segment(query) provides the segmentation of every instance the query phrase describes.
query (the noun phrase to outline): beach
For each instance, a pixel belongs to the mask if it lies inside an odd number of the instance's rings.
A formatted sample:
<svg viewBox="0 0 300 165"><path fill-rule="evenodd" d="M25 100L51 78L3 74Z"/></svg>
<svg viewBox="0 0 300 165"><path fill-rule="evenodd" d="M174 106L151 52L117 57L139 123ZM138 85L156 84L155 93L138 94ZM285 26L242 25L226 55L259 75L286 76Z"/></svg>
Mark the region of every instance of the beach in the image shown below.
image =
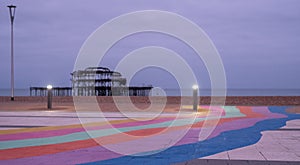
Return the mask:
<svg viewBox="0 0 300 165"><path fill-rule="evenodd" d="M300 106L300 96L227 96L226 98L225 105L232 106ZM47 97L37 96L19 96L15 97L15 101L10 101L10 97L6 96L0 96L0 111L15 110L13 111L36 110L47 110ZM164 112L179 112L180 104L185 105L192 105L193 97L182 96L184 97L176 96L168 96ZM53 99L53 106L52 110L71 111L75 110L73 97L69 96L54 96ZM117 112L119 111L115 104L113 97L109 96L96 96L98 104L102 111L109 112ZM147 109L151 104L150 98L145 96L131 96L130 99L135 106L141 109ZM80 100L88 105L94 101L95 101L95 97L85 96L79 97L74 97L74 99ZM199 98L199 105L210 105L211 97L205 96ZM117 96L117 100L118 104L126 105L128 102L127 97L121 96ZM163 104L162 97L150 97L154 104ZM92 111L94 110L87 107L86 111ZM216 99L220 99L220 97L216 97Z"/></svg>

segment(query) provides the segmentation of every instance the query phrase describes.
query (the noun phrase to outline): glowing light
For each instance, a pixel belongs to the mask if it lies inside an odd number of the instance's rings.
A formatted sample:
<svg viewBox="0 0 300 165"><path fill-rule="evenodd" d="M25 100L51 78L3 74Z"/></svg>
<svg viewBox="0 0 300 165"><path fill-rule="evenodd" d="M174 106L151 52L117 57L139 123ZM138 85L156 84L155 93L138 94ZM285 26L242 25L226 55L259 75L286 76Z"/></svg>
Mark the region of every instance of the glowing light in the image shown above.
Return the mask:
<svg viewBox="0 0 300 165"><path fill-rule="evenodd" d="M53 88L52 85L47 85L47 89L49 90Z"/></svg>
<svg viewBox="0 0 300 165"><path fill-rule="evenodd" d="M195 90L199 88L198 85L194 85L191 87Z"/></svg>

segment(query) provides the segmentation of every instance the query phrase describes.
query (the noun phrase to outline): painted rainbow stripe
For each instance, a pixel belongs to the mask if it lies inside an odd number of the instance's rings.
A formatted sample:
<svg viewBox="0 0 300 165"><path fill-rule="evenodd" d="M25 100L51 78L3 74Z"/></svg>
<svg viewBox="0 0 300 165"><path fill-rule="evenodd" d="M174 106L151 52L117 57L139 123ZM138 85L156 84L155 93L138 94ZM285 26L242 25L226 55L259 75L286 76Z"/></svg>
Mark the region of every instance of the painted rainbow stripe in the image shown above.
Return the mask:
<svg viewBox="0 0 300 165"><path fill-rule="evenodd" d="M0 164L87 164L124 164L124 162L130 164L167 164L185 161L210 155L232 149L254 144L261 138L261 131L275 129L285 125L286 120L299 119L299 115L285 113L286 107L279 106L275 107L226 106L224 107L215 107L216 111L223 112L220 119L216 118L212 115L207 119L205 114L197 116L195 120L191 122L189 118L183 117L179 119L174 123L174 117L161 117L148 121L136 121L128 119L110 121L113 127L118 129L118 133L104 122L90 123L85 125L86 129L96 137L101 143L99 144L87 134L85 129L80 125L73 125L7 130L0 131ZM164 146L158 142L162 139L172 137L177 135L188 128L189 128L184 136L170 148ZM205 140L199 140L198 136L200 131L210 128L210 125L204 125L204 120L215 121L219 122L212 132ZM107 149L108 145L110 147L123 147L128 154L124 155L116 153ZM142 152L135 148L140 148L143 147ZM125 134L132 136L123 136Z"/></svg>

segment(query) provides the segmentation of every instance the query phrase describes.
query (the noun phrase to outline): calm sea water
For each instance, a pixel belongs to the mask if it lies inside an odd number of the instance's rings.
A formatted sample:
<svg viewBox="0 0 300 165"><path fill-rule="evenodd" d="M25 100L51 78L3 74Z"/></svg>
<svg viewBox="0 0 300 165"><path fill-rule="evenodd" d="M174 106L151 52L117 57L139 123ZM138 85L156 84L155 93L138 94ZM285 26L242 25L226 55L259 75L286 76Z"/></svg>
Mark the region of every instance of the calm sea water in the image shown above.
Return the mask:
<svg viewBox="0 0 300 165"><path fill-rule="evenodd" d="M227 96L300 96L300 89L227 89ZM22 89L15 89L15 96L30 96L30 93L29 88L25 89L24 88ZM178 89L164 89L166 95L171 96L180 96L180 90ZM200 89L199 94L201 96L210 96L211 94L211 90L209 89ZM10 96L10 89L0 89L0 96ZM192 95L192 90L190 89L184 89L182 95L187 96ZM155 93L155 90L153 94L154 95L163 95L159 92Z"/></svg>
<svg viewBox="0 0 300 165"><path fill-rule="evenodd" d="M300 89L227 89L226 91L226 95L229 96L300 96ZM167 89L165 90L168 96L176 96L180 95L180 91L177 89ZM210 96L211 94L211 89L200 89L199 94L201 96ZM191 93L192 95L192 90L185 90L184 93ZM217 93L221 91L222 90L216 90ZM188 94L183 94L186 95Z"/></svg>

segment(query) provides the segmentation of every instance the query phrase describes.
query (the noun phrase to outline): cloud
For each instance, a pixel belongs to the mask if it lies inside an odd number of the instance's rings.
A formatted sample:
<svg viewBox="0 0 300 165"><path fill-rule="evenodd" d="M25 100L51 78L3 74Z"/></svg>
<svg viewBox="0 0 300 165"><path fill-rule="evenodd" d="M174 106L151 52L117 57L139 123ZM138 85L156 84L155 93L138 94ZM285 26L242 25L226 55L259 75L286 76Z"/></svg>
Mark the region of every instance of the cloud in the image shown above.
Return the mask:
<svg viewBox="0 0 300 165"><path fill-rule="evenodd" d="M175 12L191 20L203 28L211 38L220 52L228 77L229 88L241 87L246 88L267 88L271 83L273 87L284 88L300 88L300 78L296 78L300 70L297 64L300 60L300 44L300 13L299 9L300 1L294 0L284 1L280 0L224 1L220 0L202 1L195 0L174 2L168 1L139 1L105 1L61 0L43 1L33 0L17 1L0 1L0 8L0 59L0 88L8 88L10 79L10 43L8 11L6 5L12 3L17 5L15 24L15 44L16 80L17 87L26 88L31 84L44 85L46 80L61 85L66 86L70 84L69 74L72 70L78 51L85 40L94 30L107 21L122 14L139 10L154 9ZM127 40L129 46L139 43L155 43L162 44L178 51L183 54L193 52L180 43L169 38L155 36L151 38L146 36L151 41L145 41L143 36L139 40L131 39ZM197 66L192 56L185 56L195 70ZM127 52L129 47L118 47L117 53ZM205 84L209 84L208 78L204 78ZM200 75L203 71L195 71ZM112 61L109 65L114 65Z"/></svg>

